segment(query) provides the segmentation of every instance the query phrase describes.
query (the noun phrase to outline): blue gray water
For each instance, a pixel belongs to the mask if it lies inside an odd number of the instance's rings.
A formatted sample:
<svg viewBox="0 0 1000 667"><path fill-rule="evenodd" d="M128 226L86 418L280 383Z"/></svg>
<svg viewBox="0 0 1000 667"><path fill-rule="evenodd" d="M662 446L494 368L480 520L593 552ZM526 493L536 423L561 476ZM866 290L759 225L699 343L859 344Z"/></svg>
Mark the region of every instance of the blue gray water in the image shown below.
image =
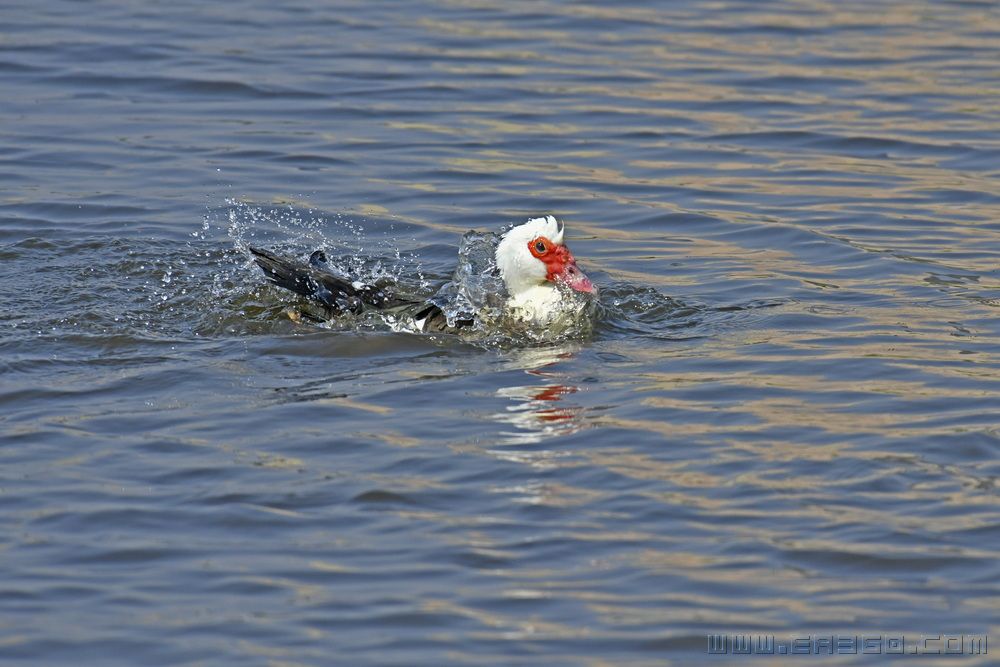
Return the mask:
<svg viewBox="0 0 1000 667"><path fill-rule="evenodd" d="M989 634L991 654L961 658L960 665L989 665L1000 645L1000 11L997 2L775 0L579 2L173 2L36 0L0 8L0 665L191 665L674 665L747 663L707 655L708 634L935 636ZM367 275L386 275L428 292L449 275L464 230L492 230L546 212L562 217L579 263L602 288L602 316L592 334L549 345L496 345L393 333L367 325L301 326L282 314L296 299L265 284L244 253L250 242L301 256L320 246ZM802 664L871 664L872 656L839 655ZM959 664L946 655L920 664Z"/></svg>

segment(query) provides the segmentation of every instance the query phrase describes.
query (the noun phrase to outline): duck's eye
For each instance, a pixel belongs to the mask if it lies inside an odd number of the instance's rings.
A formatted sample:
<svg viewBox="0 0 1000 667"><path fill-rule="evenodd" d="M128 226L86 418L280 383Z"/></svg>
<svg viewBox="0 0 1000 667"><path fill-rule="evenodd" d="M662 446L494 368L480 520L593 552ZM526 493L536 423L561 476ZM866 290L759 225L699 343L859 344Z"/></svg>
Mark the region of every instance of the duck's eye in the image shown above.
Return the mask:
<svg viewBox="0 0 1000 667"><path fill-rule="evenodd" d="M536 251L540 254L543 254L548 250L544 241L537 241L535 244Z"/></svg>

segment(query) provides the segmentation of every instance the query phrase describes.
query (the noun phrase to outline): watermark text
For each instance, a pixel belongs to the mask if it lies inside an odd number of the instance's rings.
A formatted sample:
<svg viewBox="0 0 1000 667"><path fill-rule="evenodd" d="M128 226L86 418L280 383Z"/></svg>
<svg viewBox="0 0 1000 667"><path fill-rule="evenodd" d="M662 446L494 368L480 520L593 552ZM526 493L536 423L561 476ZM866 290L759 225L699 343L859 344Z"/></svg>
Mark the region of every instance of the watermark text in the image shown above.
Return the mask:
<svg viewBox="0 0 1000 667"><path fill-rule="evenodd" d="M708 634L707 639L707 653L722 655L855 655L859 654L890 655L986 655L988 651L988 635L941 634L935 635L873 634L859 635L806 635L777 638L772 634Z"/></svg>

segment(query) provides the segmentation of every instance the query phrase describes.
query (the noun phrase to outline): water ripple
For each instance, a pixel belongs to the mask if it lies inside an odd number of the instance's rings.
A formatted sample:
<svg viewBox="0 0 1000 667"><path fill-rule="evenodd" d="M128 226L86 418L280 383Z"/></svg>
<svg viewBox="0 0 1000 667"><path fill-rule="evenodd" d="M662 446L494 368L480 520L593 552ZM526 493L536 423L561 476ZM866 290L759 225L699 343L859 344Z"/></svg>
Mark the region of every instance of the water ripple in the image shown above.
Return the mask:
<svg viewBox="0 0 1000 667"><path fill-rule="evenodd" d="M353 664L661 665L702 663L709 633L884 635L997 634L999 394L1000 216L996 87L1000 19L994 2L863 2L591 3L447 1L421 4L339 3L89 3L43 0L5 17L0 59L6 90L0 106L0 384L0 606L5 660L27 665L329 664L332 655ZM251 242L302 256L321 246L346 266L426 295L453 272L460 235L545 213L564 219L573 253L602 289L598 323L589 337L528 347L399 334L345 321L329 327L299 326L283 315L290 298L265 284L244 251ZM988 655L965 655L962 663L988 665Z"/></svg>

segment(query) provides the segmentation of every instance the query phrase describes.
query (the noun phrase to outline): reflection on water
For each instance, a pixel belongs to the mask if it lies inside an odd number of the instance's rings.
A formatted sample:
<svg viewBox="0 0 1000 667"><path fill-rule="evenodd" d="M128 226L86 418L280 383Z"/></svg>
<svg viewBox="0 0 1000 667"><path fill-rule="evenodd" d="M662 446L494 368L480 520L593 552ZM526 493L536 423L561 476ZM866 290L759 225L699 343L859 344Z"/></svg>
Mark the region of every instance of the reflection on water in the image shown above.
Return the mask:
<svg viewBox="0 0 1000 667"><path fill-rule="evenodd" d="M369 665L687 665L705 662L706 633L1000 634L1000 512L997 501L1000 376L1000 135L997 130L1000 5L991 1L572 2L307 3L88 2L86 22L73 2L40 0L1 12L0 187L0 653L4 665ZM267 286L242 249L250 242L302 257L320 246L353 270L428 295L453 273L461 235L548 213L562 216L575 257L601 290L597 326L570 345L531 346L399 334L352 322L298 326L282 314L290 298ZM922 665L956 664L950 656L925 656ZM964 656L962 665L992 665L987 656Z"/></svg>
<svg viewBox="0 0 1000 667"><path fill-rule="evenodd" d="M531 378L532 384L499 387L495 395L508 400L504 411L493 415L494 420L517 427L516 432L500 432L504 439L501 444L516 445L539 443L550 438L575 433L587 427L583 408L566 399L581 390L577 386L558 383L567 379L565 374L559 372L558 365L560 361L572 359L574 350L563 347L525 350L514 353L515 360L510 363L524 368L524 373Z"/></svg>

